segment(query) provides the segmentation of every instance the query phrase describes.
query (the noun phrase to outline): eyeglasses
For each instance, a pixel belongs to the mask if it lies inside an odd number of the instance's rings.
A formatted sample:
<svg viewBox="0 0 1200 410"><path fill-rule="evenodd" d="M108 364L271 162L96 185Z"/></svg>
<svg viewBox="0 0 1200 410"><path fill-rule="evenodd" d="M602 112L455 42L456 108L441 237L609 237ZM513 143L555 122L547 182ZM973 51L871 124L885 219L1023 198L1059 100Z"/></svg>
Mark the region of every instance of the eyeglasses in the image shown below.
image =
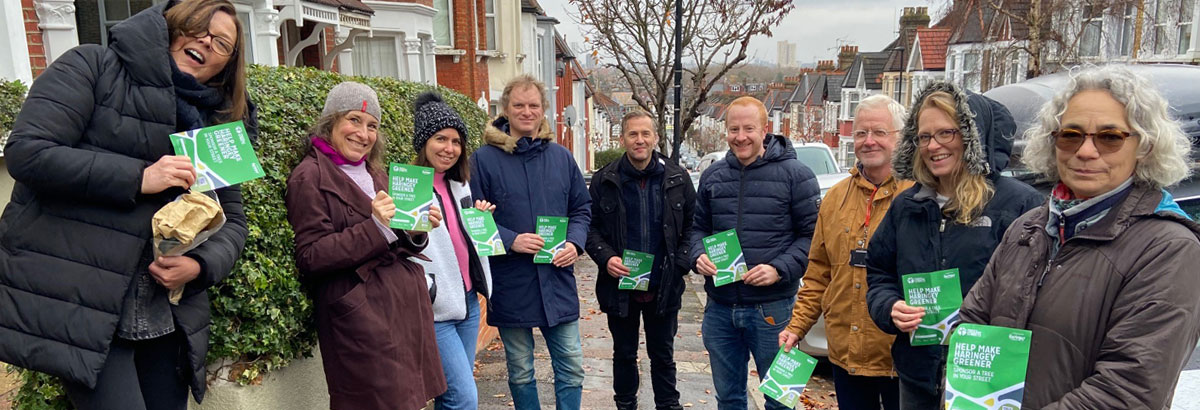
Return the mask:
<svg viewBox="0 0 1200 410"><path fill-rule="evenodd" d="M209 31L205 31L204 33L184 34L198 40L207 37L211 38L212 47L215 53L222 56L230 56L233 52L235 48L233 41L212 33Z"/></svg>
<svg viewBox="0 0 1200 410"><path fill-rule="evenodd" d="M917 138L918 140L918 145L922 147L929 145L931 139L935 140L940 144L949 144L956 136L960 134L960 130L956 128L950 128L938 131L932 134L926 133L922 134L918 134Z"/></svg>
<svg viewBox="0 0 1200 410"><path fill-rule="evenodd" d="M1079 129L1073 128L1064 128L1054 133L1055 143L1056 148L1068 152L1076 152L1089 137L1093 139L1093 144L1098 152L1102 154L1112 153L1121 150L1127 138L1137 135L1117 129L1104 129L1094 133L1086 133Z"/></svg>
<svg viewBox="0 0 1200 410"><path fill-rule="evenodd" d="M866 138L868 134L877 139L883 138L887 136L892 133L899 131L897 130L885 130L877 129L875 130L858 130L853 132L853 137L857 140L861 140Z"/></svg>

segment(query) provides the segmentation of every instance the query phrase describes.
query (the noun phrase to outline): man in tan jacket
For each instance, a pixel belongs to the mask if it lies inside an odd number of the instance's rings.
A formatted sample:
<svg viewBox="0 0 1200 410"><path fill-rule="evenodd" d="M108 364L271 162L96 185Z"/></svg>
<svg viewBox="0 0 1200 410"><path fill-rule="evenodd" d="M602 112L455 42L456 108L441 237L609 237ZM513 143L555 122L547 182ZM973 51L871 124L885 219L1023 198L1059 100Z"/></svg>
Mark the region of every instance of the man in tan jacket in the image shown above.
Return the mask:
<svg viewBox="0 0 1200 410"><path fill-rule="evenodd" d="M875 95L865 99L855 108L854 149L858 164L851 171L851 176L834 185L823 198L820 209L806 269L789 324L779 335L779 343L787 349L793 348L824 315L829 344L829 359L832 364L839 409L898 409L898 382L894 373L890 350L895 337L879 330L870 318L866 302L866 250L869 240L894 198L914 184L910 181L898 181L892 177L891 162L892 152L906 117L905 108L886 95Z"/></svg>

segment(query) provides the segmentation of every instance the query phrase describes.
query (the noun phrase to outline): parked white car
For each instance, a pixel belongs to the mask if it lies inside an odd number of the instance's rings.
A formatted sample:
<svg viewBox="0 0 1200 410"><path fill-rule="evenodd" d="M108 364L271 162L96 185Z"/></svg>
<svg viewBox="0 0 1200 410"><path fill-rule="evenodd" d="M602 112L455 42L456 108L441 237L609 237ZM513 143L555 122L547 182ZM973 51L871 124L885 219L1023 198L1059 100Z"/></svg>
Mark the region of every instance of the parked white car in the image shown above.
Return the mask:
<svg viewBox="0 0 1200 410"><path fill-rule="evenodd" d="M822 143L798 143L793 145L798 159L802 163L810 168L817 177L822 197L834 185L838 182L850 176L850 174L840 169L830 147Z"/></svg>
<svg viewBox="0 0 1200 410"><path fill-rule="evenodd" d="M838 182L850 176L850 174L840 169L830 147L821 143L799 143L793 145L798 159L812 170L817 178L822 198L830 188ZM825 331L825 324L822 316L818 322L798 344L799 349L811 355L823 357L828 356L828 343Z"/></svg>

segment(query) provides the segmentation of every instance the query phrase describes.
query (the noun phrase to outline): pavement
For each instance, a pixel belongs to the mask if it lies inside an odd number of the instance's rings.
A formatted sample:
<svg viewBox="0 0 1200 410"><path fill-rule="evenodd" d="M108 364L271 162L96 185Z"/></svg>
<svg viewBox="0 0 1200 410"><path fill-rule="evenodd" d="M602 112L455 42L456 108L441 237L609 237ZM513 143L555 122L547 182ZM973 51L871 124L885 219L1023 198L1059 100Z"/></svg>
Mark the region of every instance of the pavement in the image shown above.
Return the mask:
<svg viewBox="0 0 1200 410"><path fill-rule="evenodd" d="M600 311L594 295L597 267L588 257L582 257L576 267L581 316L579 328L583 347L585 376L582 401L584 409L614 409L612 383L612 344L605 314ZM716 397L707 353L703 345L700 333L705 297L702 279L697 275L689 275L679 317L679 328L675 343L675 359L677 367L677 387L681 394L681 404L687 409L716 409ZM476 365L476 378L480 399L479 408L483 410L502 410L514 408L507 383L507 374L502 343L497 340L478 354ZM553 376L549 355L542 337L535 329L535 375L543 409L554 409ZM822 363L810 383L803 399L808 409L836 409L832 380L827 363ZM653 392L649 381L650 367L644 348L639 351L639 366L641 370L641 382L638 395L640 409L653 409ZM758 376L752 371L747 374L748 389L751 393L750 408L763 410L763 397L757 390Z"/></svg>
<svg viewBox="0 0 1200 410"><path fill-rule="evenodd" d="M1179 377L1174 395L1174 399L1172 403L1172 410L1200 410L1200 345L1193 352L1189 361L1185 366Z"/></svg>

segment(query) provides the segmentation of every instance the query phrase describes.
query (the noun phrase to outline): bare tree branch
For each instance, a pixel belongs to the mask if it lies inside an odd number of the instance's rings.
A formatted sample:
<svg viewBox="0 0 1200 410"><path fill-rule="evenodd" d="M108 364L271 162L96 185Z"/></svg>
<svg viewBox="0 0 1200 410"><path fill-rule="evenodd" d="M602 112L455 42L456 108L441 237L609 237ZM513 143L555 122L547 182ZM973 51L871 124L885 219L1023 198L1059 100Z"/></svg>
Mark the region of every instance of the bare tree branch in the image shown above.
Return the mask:
<svg viewBox="0 0 1200 410"><path fill-rule="evenodd" d="M664 145L670 142L672 158L678 160L679 148L689 132L680 132L681 138L666 135L667 107L672 102L675 48L681 47L687 60L684 69L689 78L689 85L684 87L681 108L681 129L685 131L690 129L713 86L730 70L746 60L751 37L769 34L794 7L792 0L569 0L579 11L572 16L584 26L588 41L606 62L605 66L613 68L629 87L637 106L660 119L658 132ZM683 2L683 21L675 21L673 12L676 2ZM674 32L682 29L682 42L675 45Z"/></svg>

